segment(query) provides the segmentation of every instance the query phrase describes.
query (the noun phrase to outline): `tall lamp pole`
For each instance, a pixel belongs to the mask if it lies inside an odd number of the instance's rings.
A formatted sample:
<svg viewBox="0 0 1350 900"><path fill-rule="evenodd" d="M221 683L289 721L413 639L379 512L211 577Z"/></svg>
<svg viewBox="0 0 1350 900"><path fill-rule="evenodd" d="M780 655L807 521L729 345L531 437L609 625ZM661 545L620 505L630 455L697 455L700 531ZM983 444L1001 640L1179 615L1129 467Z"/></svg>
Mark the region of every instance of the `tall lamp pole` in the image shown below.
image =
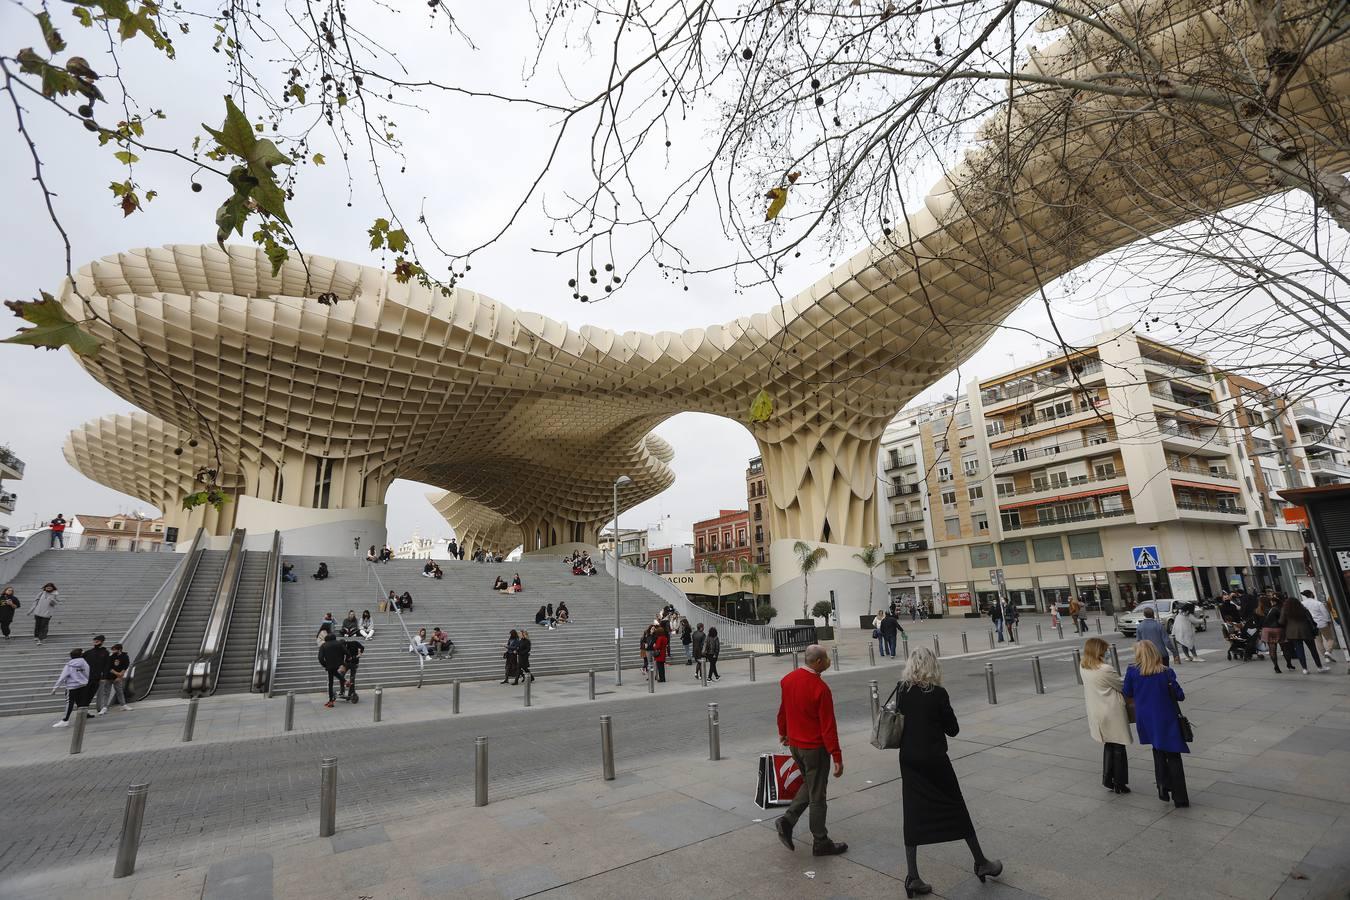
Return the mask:
<svg viewBox="0 0 1350 900"><path fill-rule="evenodd" d="M613 483L612 487L614 536L613 551L615 559L614 576L615 580L614 593L614 628L616 685L622 685L622 643L621 639L619 545L620 538L618 504L617 495L619 487L631 484L633 480L626 475L620 475Z"/></svg>

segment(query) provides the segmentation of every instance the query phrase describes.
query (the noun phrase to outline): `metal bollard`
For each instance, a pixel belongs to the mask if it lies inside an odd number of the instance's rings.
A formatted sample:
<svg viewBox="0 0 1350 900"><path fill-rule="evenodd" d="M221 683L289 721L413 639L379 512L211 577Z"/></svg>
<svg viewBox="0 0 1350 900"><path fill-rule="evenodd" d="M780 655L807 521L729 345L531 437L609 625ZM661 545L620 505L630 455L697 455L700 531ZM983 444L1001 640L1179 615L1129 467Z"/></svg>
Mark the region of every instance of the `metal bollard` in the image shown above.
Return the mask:
<svg viewBox="0 0 1350 900"><path fill-rule="evenodd" d="M832 650L832 658L833 666L837 671L841 670L840 663L840 652L838 646L835 646Z"/></svg>
<svg viewBox="0 0 1350 900"><path fill-rule="evenodd" d="M1121 673L1118 649L1116 644L1112 643L1110 646L1110 653L1113 666L1118 675Z"/></svg>
<svg viewBox="0 0 1350 900"><path fill-rule="evenodd" d="M1064 636L1062 620L1058 622L1056 622L1056 627L1058 635L1058 638L1062 640Z"/></svg>
<svg viewBox="0 0 1350 900"><path fill-rule="evenodd" d="M995 649L995 631L991 628L988 633L989 645L989 649L991 650Z"/></svg>
<svg viewBox="0 0 1350 900"><path fill-rule="evenodd" d="M793 650L792 653L792 666L794 670L799 668L800 662L799 664L798 651Z"/></svg>
<svg viewBox="0 0 1350 900"><path fill-rule="evenodd" d="M1045 690L1040 657L1037 655L1032 657L1032 669L1036 694L1044 694Z"/></svg>
<svg viewBox="0 0 1350 900"><path fill-rule="evenodd" d="M1036 623L1035 627L1036 631L1037 641L1042 643L1043 639L1042 628L1040 623Z"/></svg>
<svg viewBox="0 0 1350 900"><path fill-rule="evenodd" d="M876 665L875 656L875 644L869 642L868 647L869 667L873 667Z"/></svg>
<svg viewBox="0 0 1350 900"><path fill-rule="evenodd" d="M908 660L910 654L909 647L909 640L907 634L902 637L902 654L905 659Z"/></svg>
<svg viewBox="0 0 1350 900"><path fill-rule="evenodd" d="M1102 628L1101 621L1100 617L1096 617L1095 621L1097 634L1102 634Z"/></svg>
<svg viewBox="0 0 1350 900"><path fill-rule="evenodd" d="M1081 654L1078 649L1074 649L1072 653L1072 663L1077 684L1082 685L1083 681L1081 673Z"/></svg>
<svg viewBox="0 0 1350 900"><path fill-rule="evenodd" d="M488 738L484 736L475 737L475 808L488 805Z"/></svg>
<svg viewBox="0 0 1350 900"><path fill-rule="evenodd" d="M708 703L708 723L709 757L711 761L720 761L720 723L717 703Z"/></svg>
<svg viewBox="0 0 1350 900"><path fill-rule="evenodd" d="M998 703L997 698L996 691L994 667L992 663L985 663L985 676L987 692L987 699L989 704L994 705Z"/></svg>
<svg viewBox="0 0 1350 900"><path fill-rule="evenodd" d="M963 631L961 634L962 652L964 654L968 654L969 652L967 633Z"/></svg>
<svg viewBox="0 0 1350 900"><path fill-rule="evenodd" d="M460 714L461 684L459 680L452 681L452 714Z"/></svg>
<svg viewBox="0 0 1350 900"><path fill-rule="evenodd" d="M591 669L588 673L588 699L594 701L596 696L595 685L595 670Z"/></svg>
<svg viewBox="0 0 1350 900"><path fill-rule="evenodd" d="M647 681L648 693L651 694L655 692L655 667L653 663L647 670Z"/></svg>
<svg viewBox="0 0 1350 900"><path fill-rule="evenodd" d="M874 729L879 716L880 705L878 683L875 679L868 682L869 690L869 696L871 715L871 721Z"/></svg>
<svg viewBox="0 0 1350 900"><path fill-rule="evenodd" d="M531 687L533 679L528 672L526 673L524 683L523 705L528 708L532 705L531 691Z"/></svg>
<svg viewBox="0 0 1350 900"><path fill-rule="evenodd" d="M293 731L294 723L295 697L294 691L287 691L286 695L283 730L287 732Z"/></svg>
<svg viewBox="0 0 1350 900"><path fill-rule="evenodd" d="M600 722L602 753L602 765L603 779L607 781L615 779L612 719L610 715L600 715Z"/></svg>
<svg viewBox="0 0 1350 900"><path fill-rule="evenodd" d="M749 675L751 683L756 681L756 673L755 664L756 658L754 654L752 653L749 658Z"/></svg>
<svg viewBox="0 0 1350 900"><path fill-rule="evenodd" d="M933 647L935 656L939 658L941 657L941 653L939 637L936 633L933 636Z"/></svg>
<svg viewBox="0 0 1350 900"><path fill-rule="evenodd" d="M148 784L142 783L129 786L113 876L115 878L125 877L134 873L148 792Z"/></svg>
<svg viewBox="0 0 1350 900"><path fill-rule="evenodd" d="M1119 630L1119 618L1118 614L1113 614L1113 626L1114 630Z"/></svg>
<svg viewBox="0 0 1350 900"><path fill-rule="evenodd" d="M69 753L73 755L81 753L87 717L85 708L76 706L72 714L75 718L72 724Z"/></svg>
<svg viewBox="0 0 1350 900"><path fill-rule="evenodd" d="M382 686L377 686L374 693L373 721L377 723L382 720L382 697L383 695Z"/></svg>
<svg viewBox="0 0 1350 900"><path fill-rule="evenodd" d="M181 741L184 742L192 742L198 710L198 698L194 697L189 700Z"/></svg>
<svg viewBox="0 0 1350 900"><path fill-rule="evenodd" d="M320 828L319 837L331 837L335 832L335 822L337 799L337 760L334 756L322 759L321 769Z"/></svg>

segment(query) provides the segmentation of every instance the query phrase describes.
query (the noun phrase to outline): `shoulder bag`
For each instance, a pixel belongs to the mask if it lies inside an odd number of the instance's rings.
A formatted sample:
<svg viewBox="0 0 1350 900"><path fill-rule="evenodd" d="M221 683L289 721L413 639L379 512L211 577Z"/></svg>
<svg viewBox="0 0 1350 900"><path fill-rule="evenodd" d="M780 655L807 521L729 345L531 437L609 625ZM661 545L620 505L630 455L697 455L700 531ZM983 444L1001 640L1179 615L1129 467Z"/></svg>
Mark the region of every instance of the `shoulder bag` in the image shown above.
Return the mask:
<svg viewBox="0 0 1350 900"><path fill-rule="evenodd" d="M1181 712L1179 704L1173 691L1170 681L1168 687L1168 692L1173 704L1176 714L1181 737L1184 742L1189 743L1194 742L1194 734L1193 727L1189 719Z"/></svg>
<svg viewBox="0 0 1350 900"><path fill-rule="evenodd" d="M900 689L900 683L898 683L885 703L881 705L873 730L871 742L876 749L899 749L904 727L904 717L898 710L898 693Z"/></svg>

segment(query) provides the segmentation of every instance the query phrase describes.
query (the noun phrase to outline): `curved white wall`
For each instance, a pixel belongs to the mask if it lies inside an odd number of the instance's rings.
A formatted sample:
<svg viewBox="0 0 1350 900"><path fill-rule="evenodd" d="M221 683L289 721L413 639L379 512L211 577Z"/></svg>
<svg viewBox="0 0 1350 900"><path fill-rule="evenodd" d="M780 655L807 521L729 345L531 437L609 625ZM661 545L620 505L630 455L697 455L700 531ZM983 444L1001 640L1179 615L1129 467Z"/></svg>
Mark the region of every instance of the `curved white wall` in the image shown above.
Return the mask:
<svg viewBox="0 0 1350 900"><path fill-rule="evenodd" d="M358 508L326 509L306 508L245 496L238 499L234 526L248 531L245 548L249 550L270 550L273 530L281 530L285 554L311 556L349 556L354 555L355 541L359 541L360 556L370 546L383 547L387 539L386 521L387 507L383 504ZM224 546L228 545L229 536L223 536Z"/></svg>

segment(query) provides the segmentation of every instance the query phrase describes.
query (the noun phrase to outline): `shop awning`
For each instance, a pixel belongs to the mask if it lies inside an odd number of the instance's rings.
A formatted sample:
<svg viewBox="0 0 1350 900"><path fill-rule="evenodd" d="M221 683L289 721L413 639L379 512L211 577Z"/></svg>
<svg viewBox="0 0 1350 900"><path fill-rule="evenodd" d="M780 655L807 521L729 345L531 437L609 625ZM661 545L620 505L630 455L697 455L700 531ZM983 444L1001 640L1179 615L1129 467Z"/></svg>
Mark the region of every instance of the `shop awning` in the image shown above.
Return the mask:
<svg viewBox="0 0 1350 900"><path fill-rule="evenodd" d="M1172 485L1177 486L1198 489L1202 490L1236 494L1240 493L1240 488L1233 486L1223 486L1177 479L1172 479Z"/></svg>

